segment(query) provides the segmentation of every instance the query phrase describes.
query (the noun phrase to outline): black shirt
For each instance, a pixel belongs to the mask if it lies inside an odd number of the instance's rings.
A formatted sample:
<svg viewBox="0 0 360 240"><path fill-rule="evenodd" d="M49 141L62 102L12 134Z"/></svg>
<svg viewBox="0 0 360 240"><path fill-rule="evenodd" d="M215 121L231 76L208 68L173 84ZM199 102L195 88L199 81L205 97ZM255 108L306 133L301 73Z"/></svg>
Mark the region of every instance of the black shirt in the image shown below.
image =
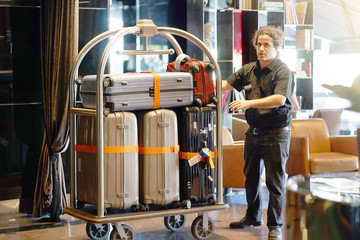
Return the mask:
<svg viewBox="0 0 360 240"><path fill-rule="evenodd" d="M282 95L286 97L286 103L282 106L271 108L248 108L245 113L246 119L249 125L254 128L269 129L291 126L291 111L292 107L291 102L291 98L294 86L293 75L289 68L279 58L275 58L268 66L262 69L260 67L259 61L253 62L245 65L227 79L227 82L237 90L240 91L245 89L245 98L248 100L263 98L271 95L278 94Z"/></svg>

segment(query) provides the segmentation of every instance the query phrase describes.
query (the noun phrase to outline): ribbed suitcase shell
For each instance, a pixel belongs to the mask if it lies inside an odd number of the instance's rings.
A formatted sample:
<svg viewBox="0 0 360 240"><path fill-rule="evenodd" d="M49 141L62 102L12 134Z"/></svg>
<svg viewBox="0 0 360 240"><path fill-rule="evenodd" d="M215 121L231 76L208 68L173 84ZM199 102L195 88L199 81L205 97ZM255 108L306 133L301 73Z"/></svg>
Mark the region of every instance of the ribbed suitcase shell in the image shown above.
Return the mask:
<svg viewBox="0 0 360 240"><path fill-rule="evenodd" d="M138 152L127 152L123 153L104 153L104 197L105 207L123 210L129 207L139 205L139 185L138 180L139 176L138 167ZM77 197L79 201L96 205L98 196L97 183L98 176L97 172L96 133L96 122L94 117L83 116L79 116L78 122L77 139L77 161ZM137 120L135 114L128 112L116 112L104 117L104 149L108 146L138 146L137 129ZM88 146L92 146L91 152L80 150Z"/></svg>
<svg viewBox="0 0 360 240"><path fill-rule="evenodd" d="M105 106L109 108L112 112L121 110L126 111L154 109L154 98L153 94L154 88L154 75L151 73L124 73L126 74L105 75L105 78L108 82L109 86L104 88L104 100ZM189 73L177 73L161 72L163 73L158 73L160 78L160 103L159 108L165 108L185 106L191 105L193 101L193 84L192 75ZM83 77L83 82L80 87L80 94L83 106L87 108L95 109L96 75L91 75Z"/></svg>
<svg viewBox="0 0 360 240"><path fill-rule="evenodd" d="M164 206L173 202L179 201L179 157L178 152L158 154L139 154L140 172L140 203L147 205L152 204L160 206ZM139 130L139 148L150 148L174 146L178 146L178 140L177 119L175 111L164 109L160 109L147 112L142 114L139 120L140 125Z"/></svg>
<svg viewBox="0 0 360 240"><path fill-rule="evenodd" d="M217 100L215 96L215 91L213 81L213 75L214 67L212 64L201 61L196 59L190 58L181 63L179 70L175 68L175 62L169 63L167 67L167 72L188 72L192 74L194 83L193 82L194 89L193 87L194 102L196 106L205 106L210 103L217 103Z"/></svg>
<svg viewBox="0 0 360 240"><path fill-rule="evenodd" d="M178 114L180 151L187 153L199 153L202 148L206 147L213 151L214 151L214 131L213 127L214 112L212 108L208 107L185 107ZM180 201L189 200L196 203L201 203L206 202L213 205L215 202L214 183L215 179L214 174L214 170L209 163L200 162L192 166L189 165L188 159L184 159L180 157Z"/></svg>

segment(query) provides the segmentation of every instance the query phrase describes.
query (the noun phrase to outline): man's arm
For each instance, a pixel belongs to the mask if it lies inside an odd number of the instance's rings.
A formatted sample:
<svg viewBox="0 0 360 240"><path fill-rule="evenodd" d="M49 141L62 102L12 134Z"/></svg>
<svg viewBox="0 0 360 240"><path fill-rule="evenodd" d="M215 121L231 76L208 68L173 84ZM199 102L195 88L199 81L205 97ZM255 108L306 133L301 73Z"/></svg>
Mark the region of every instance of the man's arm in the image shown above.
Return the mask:
<svg viewBox="0 0 360 240"><path fill-rule="evenodd" d="M264 98L249 100L240 100L234 101L229 104L229 107L231 111L237 111L242 109L253 108L272 108L284 105L286 101L286 97L282 95L278 94L273 94L275 95L268 96Z"/></svg>
<svg viewBox="0 0 360 240"><path fill-rule="evenodd" d="M222 90L223 92L226 91L234 89L235 88L231 86L227 81L223 80L222 83Z"/></svg>

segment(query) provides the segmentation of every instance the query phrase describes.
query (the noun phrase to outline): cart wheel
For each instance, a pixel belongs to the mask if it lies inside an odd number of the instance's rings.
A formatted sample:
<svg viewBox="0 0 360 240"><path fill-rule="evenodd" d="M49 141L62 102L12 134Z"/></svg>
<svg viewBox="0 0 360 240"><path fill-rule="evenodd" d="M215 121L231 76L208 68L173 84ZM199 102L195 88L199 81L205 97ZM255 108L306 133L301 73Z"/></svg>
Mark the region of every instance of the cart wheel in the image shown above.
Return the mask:
<svg viewBox="0 0 360 240"><path fill-rule="evenodd" d="M89 238L95 240L103 240L107 239L107 238L110 233L111 225L110 223L104 224L97 224L87 223L86 226L86 232Z"/></svg>
<svg viewBox="0 0 360 240"><path fill-rule="evenodd" d="M164 217L164 223L167 229L169 229L171 231L178 231L184 227L186 223L186 215L178 215L176 216L170 216Z"/></svg>
<svg viewBox="0 0 360 240"><path fill-rule="evenodd" d="M142 204L140 208L142 212L143 211L144 212L149 211L149 205L147 204Z"/></svg>
<svg viewBox="0 0 360 240"><path fill-rule="evenodd" d="M137 205L132 205L131 207L131 211L134 212L138 212L139 210L139 206Z"/></svg>
<svg viewBox="0 0 360 240"><path fill-rule="evenodd" d="M192 208L191 207L191 201L189 200L183 200L182 204L183 208L188 209Z"/></svg>
<svg viewBox="0 0 360 240"><path fill-rule="evenodd" d="M193 222L191 227L191 231L193 235L196 239L205 239L209 237L214 231L215 227L215 225L212 219L210 218L208 218L208 228L207 230L203 228L203 216L198 216Z"/></svg>
<svg viewBox="0 0 360 240"><path fill-rule="evenodd" d="M126 236L124 238L120 238L120 236L118 232L115 228L113 229L110 235L110 240L120 239L125 240L125 239L132 240L133 240L135 236L134 231L131 227L125 224L122 224Z"/></svg>

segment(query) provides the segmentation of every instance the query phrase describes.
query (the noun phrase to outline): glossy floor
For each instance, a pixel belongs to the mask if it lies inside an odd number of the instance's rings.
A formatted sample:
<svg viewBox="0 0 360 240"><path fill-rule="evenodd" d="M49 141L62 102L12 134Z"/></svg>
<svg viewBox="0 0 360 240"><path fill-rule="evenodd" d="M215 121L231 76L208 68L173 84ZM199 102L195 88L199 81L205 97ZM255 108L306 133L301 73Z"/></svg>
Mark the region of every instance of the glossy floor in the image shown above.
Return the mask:
<svg viewBox="0 0 360 240"><path fill-rule="evenodd" d="M18 200L6 200L0 202L0 240L4 239L8 240L17 239L35 239L39 240L46 239L89 239L85 229L86 223L65 214L61 216L62 222L56 224L50 223L41 223L38 218L33 218L28 215L18 213ZM243 230L229 228L229 223L233 221L237 221L244 216L246 209L245 193L241 190L235 190L224 197L224 202L228 203L230 207L226 210L216 211L209 212L209 217L215 222L215 230L209 239L244 239L249 240L262 239L267 239L268 230L266 226L266 209L264 209L264 225L257 227L251 227ZM191 224L198 214L196 213L186 214L187 219L185 227L179 231L175 232L171 232L165 227L163 218L161 217L129 221L125 222L128 225L135 231L135 239L170 239L177 240L194 239L191 233ZM263 206L267 206L266 198ZM283 240L285 238L283 229Z"/></svg>

